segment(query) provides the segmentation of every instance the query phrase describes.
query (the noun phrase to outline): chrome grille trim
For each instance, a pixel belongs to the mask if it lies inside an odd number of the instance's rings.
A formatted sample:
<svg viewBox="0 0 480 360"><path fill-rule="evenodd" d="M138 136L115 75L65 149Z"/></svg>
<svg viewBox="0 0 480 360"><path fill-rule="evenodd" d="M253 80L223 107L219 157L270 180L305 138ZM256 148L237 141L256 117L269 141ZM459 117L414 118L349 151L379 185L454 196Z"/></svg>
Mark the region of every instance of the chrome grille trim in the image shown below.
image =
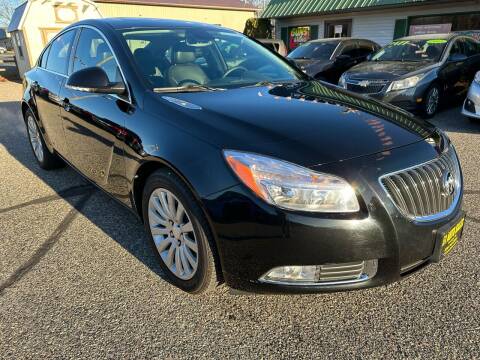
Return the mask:
<svg viewBox="0 0 480 360"><path fill-rule="evenodd" d="M437 158L422 164L381 176L379 179L380 184L396 207L404 216L414 221L423 222L433 221L442 218L451 214L458 204L462 190L462 177L459 162L453 146L450 146L444 153ZM455 181L453 194L445 194L444 184L444 179L449 172L453 176Z"/></svg>

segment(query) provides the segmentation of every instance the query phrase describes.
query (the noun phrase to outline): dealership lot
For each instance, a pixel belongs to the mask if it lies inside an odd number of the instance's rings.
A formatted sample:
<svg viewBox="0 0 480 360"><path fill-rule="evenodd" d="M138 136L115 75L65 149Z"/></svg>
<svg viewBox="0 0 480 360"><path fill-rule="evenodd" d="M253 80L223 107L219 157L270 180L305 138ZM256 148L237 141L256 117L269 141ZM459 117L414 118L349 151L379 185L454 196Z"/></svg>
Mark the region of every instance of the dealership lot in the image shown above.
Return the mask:
<svg viewBox="0 0 480 360"><path fill-rule="evenodd" d="M323 295L287 296L232 295L225 287L209 297L194 297L184 294L161 279L161 272L147 242L142 226L131 213L94 188L69 168L48 172L39 169L31 152L19 113L20 83L0 82L0 161L2 165L0 189L0 353L7 358L40 357L77 358L103 357L120 358L265 357L285 358L290 357L375 358L396 356L414 358L480 358L480 273L479 269L480 203L479 153L480 123L471 123L459 114L459 107L442 111L433 122L449 132L462 160L466 191L464 207L468 214L465 236L457 247L444 261L391 286L364 291Z"/></svg>

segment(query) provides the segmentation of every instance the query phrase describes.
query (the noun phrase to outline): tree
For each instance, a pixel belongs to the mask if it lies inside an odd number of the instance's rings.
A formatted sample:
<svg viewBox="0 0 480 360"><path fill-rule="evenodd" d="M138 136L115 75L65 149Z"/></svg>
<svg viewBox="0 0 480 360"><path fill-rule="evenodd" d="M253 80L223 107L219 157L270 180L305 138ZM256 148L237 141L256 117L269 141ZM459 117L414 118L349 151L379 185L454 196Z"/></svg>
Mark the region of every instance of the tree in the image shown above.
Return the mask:
<svg viewBox="0 0 480 360"><path fill-rule="evenodd" d="M10 22L11 18L16 7L20 4L20 0L0 0L0 27L7 27Z"/></svg>
<svg viewBox="0 0 480 360"><path fill-rule="evenodd" d="M241 0L247 4L252 5L258 8L262 9L266 8L266 7L270 1L271 0Z"/></svg>
<svg viewBox="0 0 480 360"><path fill-rule="evenodd" d="M255 18L251 18L246 21L245 29L243 33L248 36L255 38L272 38L272 26L269 19Z"/></svg>

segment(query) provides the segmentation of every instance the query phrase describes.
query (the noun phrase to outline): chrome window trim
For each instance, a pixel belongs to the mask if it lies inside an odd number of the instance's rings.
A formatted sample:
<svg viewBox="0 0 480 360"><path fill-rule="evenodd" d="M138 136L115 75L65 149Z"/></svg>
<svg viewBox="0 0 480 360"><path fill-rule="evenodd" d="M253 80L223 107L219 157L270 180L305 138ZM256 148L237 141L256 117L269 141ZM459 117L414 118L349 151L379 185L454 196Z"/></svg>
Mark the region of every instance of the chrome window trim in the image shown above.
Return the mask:
<svg viewBox="0 0 480 360"><path fill-rule="evenodd" d="M128 100L119 96L115 94L101 94L106 95L128 103L128 104L133 105L131 93L129 86L122 68L115 53L112 48L111 44L105 36L100 30L93 26L89 25L76 25L62 31L53 38L45 47L42 54L49 45L57 38L65 33L69 31L78 29L87 28L91 29L97 32L102 38L108 46L113 55L114 58L120 71L121 76L127 90ZM71 57L72 65L73 65L75 54L73 51L74 50L76 53L78 42L77 40L74 44L75 46L72 50ZM64 78L68 78L68 75L57 73L57 72L40 67L37 65L38 68L45 70L57 75L63 76ZM81 34L81 30L78 35L80 38Z"/></svg>
<svg viewBox="0 0 480 360"><path fill-rule="evenodd" d="M383 183L382 179L395 175L411 170L419 168L438 161L439 157L407 168L396 171L390 173L384 174L378 178L378 182L385 193L394 206L403 216L411 221L420 223L424 223L431 222L447 217L453 213L457 206L460 200L461 195L463 191L462 182L462 176L456 180L456 194L453 201L451 205L448 209L433 215L415 217L417 216L412 216L406 213L399 207L391 196L388 190ZM452 144L440 155L445 155L448 151L454 151L456 163L459 169L458 174L461 175L461 169L457 154L456 153Z"/></svg>

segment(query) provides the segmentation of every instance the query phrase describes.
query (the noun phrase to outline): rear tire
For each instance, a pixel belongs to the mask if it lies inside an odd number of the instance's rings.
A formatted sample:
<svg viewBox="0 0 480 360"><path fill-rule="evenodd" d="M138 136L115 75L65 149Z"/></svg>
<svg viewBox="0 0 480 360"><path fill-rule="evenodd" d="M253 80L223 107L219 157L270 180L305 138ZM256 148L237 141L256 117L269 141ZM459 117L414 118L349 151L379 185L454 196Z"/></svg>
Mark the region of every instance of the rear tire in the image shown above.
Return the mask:
<svg viewBox="0 0 480 360"><path fill-rule="evenodd" d="M426 91L423 104L422 112L423 118L431 118L437 114L439 108L441 95L440 88L437 84L434 84Z"/></svg>
<svg viewBox="0 0 480 360"><path fill-rule="evenodd" d="M168 281L184 291L193 294L199 294L214 291L218 285L215 243L206 218L197 201L189 189L179 177L169 170L163 169L155 172L148 178L143 191L142 207L145 229L151 241L152 246L161 267Z"/></svg>
<svg viewBox="0 0 480 360"><path fill-rule="evenodd" d="M59 168L65 165L63 161L54 153L50 152L44 141L43 136L39 128L34 116L30 110L27 110L24 116L29 142L34 155L37 162L42 169L49 170Z"/></svg>

